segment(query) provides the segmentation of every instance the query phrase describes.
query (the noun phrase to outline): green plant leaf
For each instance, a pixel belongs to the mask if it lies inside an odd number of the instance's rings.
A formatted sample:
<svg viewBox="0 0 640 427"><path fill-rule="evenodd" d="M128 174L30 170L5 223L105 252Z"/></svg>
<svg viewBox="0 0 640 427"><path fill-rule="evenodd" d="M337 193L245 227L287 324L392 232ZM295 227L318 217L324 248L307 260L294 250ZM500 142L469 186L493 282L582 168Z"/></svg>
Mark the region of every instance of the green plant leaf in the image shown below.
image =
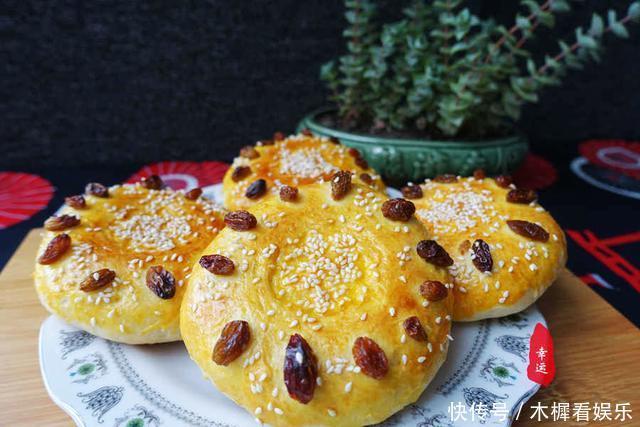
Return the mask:
<svg viewBox="0 0 640 427"><path fill-rule="evenodd" d="M603 20L598 14L594 13L592 17L591 25L589 31L590 34L597 37L601 36L604 30L604 22Z"/></svg>
<svg viewBox="0 0 640 427"><path fill-rule="evenodd" d="M633 1L635 2L631 3L628 9L627 14L629 16L631 20L636 21L640 20L640 1Z"/></svg>
<svg viewBox="0 0 640 427"><path fill-rule="evenodd" d="M620 22L615 22L611 24L610 25L611 31L617 36L621 38L628 38L629 34L627 30L624 25Z"/></svg>

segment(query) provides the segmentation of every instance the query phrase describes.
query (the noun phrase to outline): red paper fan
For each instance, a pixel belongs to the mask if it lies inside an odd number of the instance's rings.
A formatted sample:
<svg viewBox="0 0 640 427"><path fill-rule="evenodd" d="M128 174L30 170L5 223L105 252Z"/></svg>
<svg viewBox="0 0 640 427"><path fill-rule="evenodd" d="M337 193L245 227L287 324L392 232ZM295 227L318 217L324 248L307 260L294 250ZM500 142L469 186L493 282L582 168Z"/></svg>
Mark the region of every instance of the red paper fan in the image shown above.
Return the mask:
<svg viewBox="0 0 640 427"><path fill-rule="evenodd" d="M615 171L640 180L640 142L630 142L622 140L590 140L580 144L579 151L582 156L588 159L590 163Z"/></svg>
<svg viewBox="0 0 640 427"><path fill-rule="evenodd" d="M127 182L131 183L140 181L143 178L154 174L159 175L168 186L176 190L185 189L189 189L197 187L204 187L215 184L220 183L229 165L218 161L195 162L177 161L166 161L145 166L129 178Z"/></svg>
<svg viewBox="0 0 640 427"><path fill-rule="evenodd" d="M39 176L25 173L7 172L0 172L0 230L28 219L46 207L53 196L54 190L50 182Z"/></svg>
<svg viewBox="0 0 640 427"><path fill-rule="evenodd" d="M542 157L531 153L528 153L523 163L512 175L515 183L518 187L532 189L541 189L551 186L557 179L557 172L554 166L548 161Z"/></svg>

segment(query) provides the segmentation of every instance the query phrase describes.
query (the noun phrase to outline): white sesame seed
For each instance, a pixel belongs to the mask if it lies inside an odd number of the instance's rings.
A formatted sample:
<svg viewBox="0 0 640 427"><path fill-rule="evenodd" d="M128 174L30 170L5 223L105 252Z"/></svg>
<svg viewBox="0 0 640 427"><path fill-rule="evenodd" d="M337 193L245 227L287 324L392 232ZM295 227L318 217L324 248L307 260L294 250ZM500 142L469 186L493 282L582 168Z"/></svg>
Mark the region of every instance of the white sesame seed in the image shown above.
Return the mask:
<svg viewBox="0 0 640 427"><path fill-rule="evenodd" d="M418 356L417 362L421 364L425 362L426 361L426 357L424 356L420 356L419 358Z"/></svg>
<svg viewBox="0 0 640 427"><path fill-rule="evenodd" d="M283 415L284 414L283 410L277 407L275 407L273 411L277 414L279 415Z"/></svg>
<svg viewBox="0 0 640 427"><path fill-rule="evenodd" d="M394 307L390 307L389 310L389 314L391 317L395 317L396 313L396 311Z"/></svg>
<svg viewBox="0 0 640 427"><path fill-rule="evenodd" d="M404 365L408 364L407 363L408 358L406 354L404 354L401 356L402 364Z"/></svg>
<svg viewBox="0 0 640 427"><path fill-rule="evenodd" d="M336 416L336 411L331 409L328 409L327 412L329 416L334 417Z"/></svg>
<svg viewBox="0 0 640 427"><path fill-rule="evenodd" d="M346 393L349 393L352 389L352 382L349 382L345 385L344 389Z"/></svg>

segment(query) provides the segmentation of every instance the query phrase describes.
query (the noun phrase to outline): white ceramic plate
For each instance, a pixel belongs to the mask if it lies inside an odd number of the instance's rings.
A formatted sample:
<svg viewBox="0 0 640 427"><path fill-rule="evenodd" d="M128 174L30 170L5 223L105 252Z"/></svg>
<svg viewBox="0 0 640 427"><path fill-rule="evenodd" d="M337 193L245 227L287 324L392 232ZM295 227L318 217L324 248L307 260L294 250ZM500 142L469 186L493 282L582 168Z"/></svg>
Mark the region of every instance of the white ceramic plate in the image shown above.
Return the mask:
<svg viewBox="0 0 640 427"><path fill-rule="evenodd" d="M182 343L140 346L131 346L107 341L70 326L55 316L51 316L41 326L39 343L41 371L48 394L80 426L146 427L169 426L255 426L253 417L222 394L208 381L203 378L198 367L191 361ZM452 427L463 426L509 426L514 415L524 402L536 392L539 386L527 378L529 339L537 323L546 324L541 314L534 306L519 314L500 319L454 324L452 334L454 339L449 348L448 358L436 377L419 400L383 423L388 426ZM471 405L481 403L492 409L494 402L500 411L491 411L485 419L475 416L471 419ZM454 421L450 411L451 404L466 406L466 414ZM206 188L205 194L220 201L220 186Z"/></svg>

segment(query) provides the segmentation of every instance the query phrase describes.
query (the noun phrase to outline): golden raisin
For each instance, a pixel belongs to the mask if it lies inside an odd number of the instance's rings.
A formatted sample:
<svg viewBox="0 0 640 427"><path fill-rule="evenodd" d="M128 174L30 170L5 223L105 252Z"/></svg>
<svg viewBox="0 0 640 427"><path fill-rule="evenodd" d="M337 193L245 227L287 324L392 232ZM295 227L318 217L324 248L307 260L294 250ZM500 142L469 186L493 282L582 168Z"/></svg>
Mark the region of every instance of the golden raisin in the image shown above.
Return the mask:
<svg viewBox="0 0 640 427"><path fill-rule="evenodd" d="M260 155L258 151L252 146L246 146L240 149L240 156L249 159L254 159L260 157Z"/></svg>
<svg viewBox="0 0 640 427"><path fill-rule="evenodd" d="M547 242L549 238L549 233L542 227L534 223L522 220L508 220L507 224L511 230L517 234L528 238L532 240L543 242Z"/></svg>
<svg viewBox="0 0 640 427"><path fill-rule="evenodd" d="M224 220L225 224L232 229L238 231L246 231L255 228L257 225L257 220L255 216L247 211L243 210L229 212L225 215Z"/></svg>
<svg viewBox="0 0 640 427"><path fill-rule="evenodd" d="M387 358L385 353L374 340L367 337L360 337L356 339L352 349L352 352L356 365L359 366L364 374L375 379L382 379L387 373L389 368Z"/></svg>
<svg viewBox="0 0 640 427"><path fill-rule="evenodd" d="M248 322L241 320L234 320L225 325L214 347L212 355L212 360L219 365L226 366L235 360L245 351L248 346L251 336L250 330Z"/></svg>
<svg viewBox="0 0 640 427"><path fill-rule="evenodd" d="M447 288L442 282L433 280L427 280L420 285L420 294L427 300L431 302L439 301L447 297Z"/></svg>
<svg viewBox="0 0 640 427"><path fill-rule="evenodd" d="M60 216L53 216L47 219L44 224L44 228L50 231L61 231L75 226L80 223L80 219L75 216L65 214Z"/></svg>
<svg viewBox="0 0 640 427"><path fill-rule="evenodd" d="M67 252L71 245L71 238L65 233L61 233L63 234L58 235L51 240L43 252L38 259L38 263L43 265L47 265L51 264L55 262L59 259Z"/></svg>
<svg viewBox="0 0 640 427"><path fill-rule="evenodd" d="M65 198L65 204L75 209L82 209L86 208L86 202L84 196L80 195L76 195L72 196L69 196Z"/></svg>
<svg viewBox="0 0 640 427"><path fill-rule="evenodd" d="M417 341L426 342L428 339L427 334L422 325L418 317L413 316L406 319L403 323L403 327L407 335L413 339Z"/></svg>
<svg viewBox="0 0 640 427"><path fill-rule="evenodd" d="M280 187L279 192L280 198L282 201L293 202L297 200L298 196L298 188L286 185L284 185Z"/></svg>
<svg viewBox="0 0 640 427"><path fill-rule="evenodd" d="M89 292L104 288L111 284L116 277L116 273L112 270L105 268L99 270L92 273L87 277L80 283L80 289L85 292Z"/></svg>
<svg viewBox="0 0 640 427"><path fill-rule="evenodd" d="M248 166L239 166L234 169L232 173L231 178L234 182L238 182L243 180L245 178L251 174L251 168Z"/></svg>
<svg viewBox="0 0 640 427"><path fill-rule="evenodd" d="M89 183L85 188L85 193L91 195L98 197L105 198L109 197L109 195L108 188L103 185L99 183Z"/></svg>
<svg viewBox="0 0 640 427"><path fill-rule="evenodd" d="M202 195L203 191L201 188L194 188L185 193L185 197L189 200L196 200Z"/></svg>
<svg viewBox="0 0 640 427"><path fill-rule="evenodd" d="M152 190L160 190L164 188L165 186L163 181L160 177L160 176L154 174L147 177L142 178L141 183L144 188Z"/></svg>
<svg viewBox="0 0 640 427"><path fill-rule="evenodd" d="M412 216L415 212L415 205L411 202L402 198L393 198L395 199L390 199L384 202L381 209L383 216L389 219L396 221L401 221L405 222L411 219Z"/></svg>
<svg viewBox="0 0 640 427"><path fill-rule="evenodd" d="M347 171L337 171L333 176L331 180L331 184L332 198L335 200L341 200L350 191L351 187L351 173Z"/></svg>

